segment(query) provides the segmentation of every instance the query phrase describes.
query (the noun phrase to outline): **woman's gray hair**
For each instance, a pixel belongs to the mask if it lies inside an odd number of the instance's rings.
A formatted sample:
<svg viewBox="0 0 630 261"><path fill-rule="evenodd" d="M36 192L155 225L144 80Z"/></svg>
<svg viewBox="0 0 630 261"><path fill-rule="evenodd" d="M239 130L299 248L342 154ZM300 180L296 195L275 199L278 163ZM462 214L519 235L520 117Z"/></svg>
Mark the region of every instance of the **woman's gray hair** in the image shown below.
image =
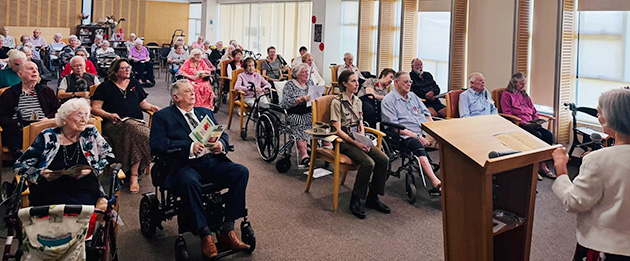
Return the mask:
<svg viewBox="0 0 630 261"><path fill-rule="evenodd" d="M199 49L200 48L197 48L193 49L190 53L190 57L192 57L197 54L203 55L202 54L204 53L203 50Z"/></svg>
<svg viewBox="0 0 630 261"><path fill-rule="evenodd" d="M203 45L207 44L211 44L211 42L210 41L206 39L206 41L205 39L202 43Z"/></svg>
<svg viewBox="0 0 630 261"><path fill-rule="evenodd" d="M630 135L630 113L630 90L624 89L615 89L606 92L601 95L599 99L599 112L606 122L603 126L626 135Z"/></svg>
<svg viewBox="0 0 630 261"><path fill-rule="evenodd" d="M89 118L90 112L90 106L87 99L81 98L72 98L67 101L60 106L55 116L55 121L57 126L61 127L65 126L68 116L77 111L84 108Z"/></svg>
<svg viewBox="0 0 630 261"><path fill-rule="evenodd" d="M304 63L301 63L293 68L291 72L291 75L293 79L297 79L302 69L310 70L308 64Z"/></svg>
<svg viewBox="0 0 630 261"><path fill-rule="evenodd" d="M137 39L133 42L136 44L140 43L141 44L145 43L144 42L142 39L138 38L135 38Z"/></svg>
<svg viewBox="0 0 630 261"><path fill-rule="evenodd" d="M68 37L68 41L72 40L73 39L77 39L78 41L78 37L75 35L71 35Z"/></svg>

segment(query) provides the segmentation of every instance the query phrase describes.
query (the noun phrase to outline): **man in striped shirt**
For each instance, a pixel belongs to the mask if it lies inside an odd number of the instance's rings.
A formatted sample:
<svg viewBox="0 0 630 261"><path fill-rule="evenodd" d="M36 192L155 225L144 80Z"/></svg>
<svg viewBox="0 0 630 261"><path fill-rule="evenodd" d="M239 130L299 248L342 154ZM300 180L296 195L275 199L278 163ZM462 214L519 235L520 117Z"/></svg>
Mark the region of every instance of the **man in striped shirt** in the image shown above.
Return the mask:
<svg viewBox="0 0 630 261"><path fill-rule="evenodd" d="M38 66L32 62L26 62L19 67L18 75L22 81L11 87L0 95L0 126L3 128L2 137L3 144L7 146L12 154L19 154L22 140L22 135L21 128L35 121L47 118L54 118L60 104L53 90L45 86L38 83L39 79Z"/></svg>

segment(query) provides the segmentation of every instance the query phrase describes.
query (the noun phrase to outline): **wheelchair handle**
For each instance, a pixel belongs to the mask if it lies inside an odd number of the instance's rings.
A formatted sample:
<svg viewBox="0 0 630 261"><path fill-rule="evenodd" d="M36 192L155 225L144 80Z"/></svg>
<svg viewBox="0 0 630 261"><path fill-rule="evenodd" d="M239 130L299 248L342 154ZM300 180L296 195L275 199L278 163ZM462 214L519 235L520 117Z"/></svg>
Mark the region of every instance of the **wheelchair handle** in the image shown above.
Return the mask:
<svg viewBox="0 0 630 261"><path fill-rule="evenodd" d="M397 129L402 130L406 129L406 127L402 125L394 123L393 123L382 121L381 124L385 126L390 127Z"/></svg>

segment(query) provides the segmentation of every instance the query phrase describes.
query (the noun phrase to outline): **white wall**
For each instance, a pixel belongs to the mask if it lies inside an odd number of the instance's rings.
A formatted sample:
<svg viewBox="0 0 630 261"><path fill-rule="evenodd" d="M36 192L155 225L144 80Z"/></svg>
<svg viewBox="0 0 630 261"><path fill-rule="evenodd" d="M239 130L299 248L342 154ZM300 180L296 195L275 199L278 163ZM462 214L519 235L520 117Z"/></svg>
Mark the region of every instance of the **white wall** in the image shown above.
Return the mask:
<svg viewBox="0 0 630 261"><path fill-rule="evenodd" d="M213 45L218 39L218 27L217 23L219 19L218 14L219 16L218 9L218 5L217 0L202 0L202 24L201 29L202 33L208 41L209 40ZM210 23L212 20L212 24Z"/></svg>
<svg viewBox="0 0 630 261"><path fill-rule="evenodd" d="M326 82L331 82L331 72L330 67L330 63L339 64L343 61L339 56L341 45L340 47L341 27L341 0L318 0L313 2L312 9L312 15L316 16L317 20L316 24L322 24L322 41L325 47L323 52L319 48L320 42L314 42L314 37L311 37L312 41L309 50L313 55L314 61L319 69L322 76ZM314 25L311 26L311 35L314 31Z"/></svg>

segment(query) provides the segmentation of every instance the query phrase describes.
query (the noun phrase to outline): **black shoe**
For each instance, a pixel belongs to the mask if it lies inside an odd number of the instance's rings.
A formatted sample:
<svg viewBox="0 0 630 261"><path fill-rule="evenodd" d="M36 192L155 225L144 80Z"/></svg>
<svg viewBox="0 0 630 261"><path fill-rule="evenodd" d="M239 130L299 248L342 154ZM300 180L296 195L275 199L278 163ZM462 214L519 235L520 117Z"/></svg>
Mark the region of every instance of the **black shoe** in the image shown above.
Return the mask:
<svg viewBox="0 0 630 261"><path fill-rule="evenodd" d="M367 217L366 216L363 205L361 203L360 199L357 197L353 195L352 195L350 203L349 208L352 213L352 214L361 219L365 219Z"/></svg>
<svg viewBox="0 0 630 261"><path fill-rule="evenodd" d="M441 184L439 184L439 185L429 190L428 191L429 195L434 198L436 197L440 197L441 196L441 192L440 187L441 189Z"/></svg>
<svg viewBox="0 0 630 261"><path fill-rule="evenodd" d="M380 200L377 195L373 195L375 196L368 196L368 198L366 201L366 207L380 211L380 212L388 214L391 213L391 209L383 203Z"/></svg>

